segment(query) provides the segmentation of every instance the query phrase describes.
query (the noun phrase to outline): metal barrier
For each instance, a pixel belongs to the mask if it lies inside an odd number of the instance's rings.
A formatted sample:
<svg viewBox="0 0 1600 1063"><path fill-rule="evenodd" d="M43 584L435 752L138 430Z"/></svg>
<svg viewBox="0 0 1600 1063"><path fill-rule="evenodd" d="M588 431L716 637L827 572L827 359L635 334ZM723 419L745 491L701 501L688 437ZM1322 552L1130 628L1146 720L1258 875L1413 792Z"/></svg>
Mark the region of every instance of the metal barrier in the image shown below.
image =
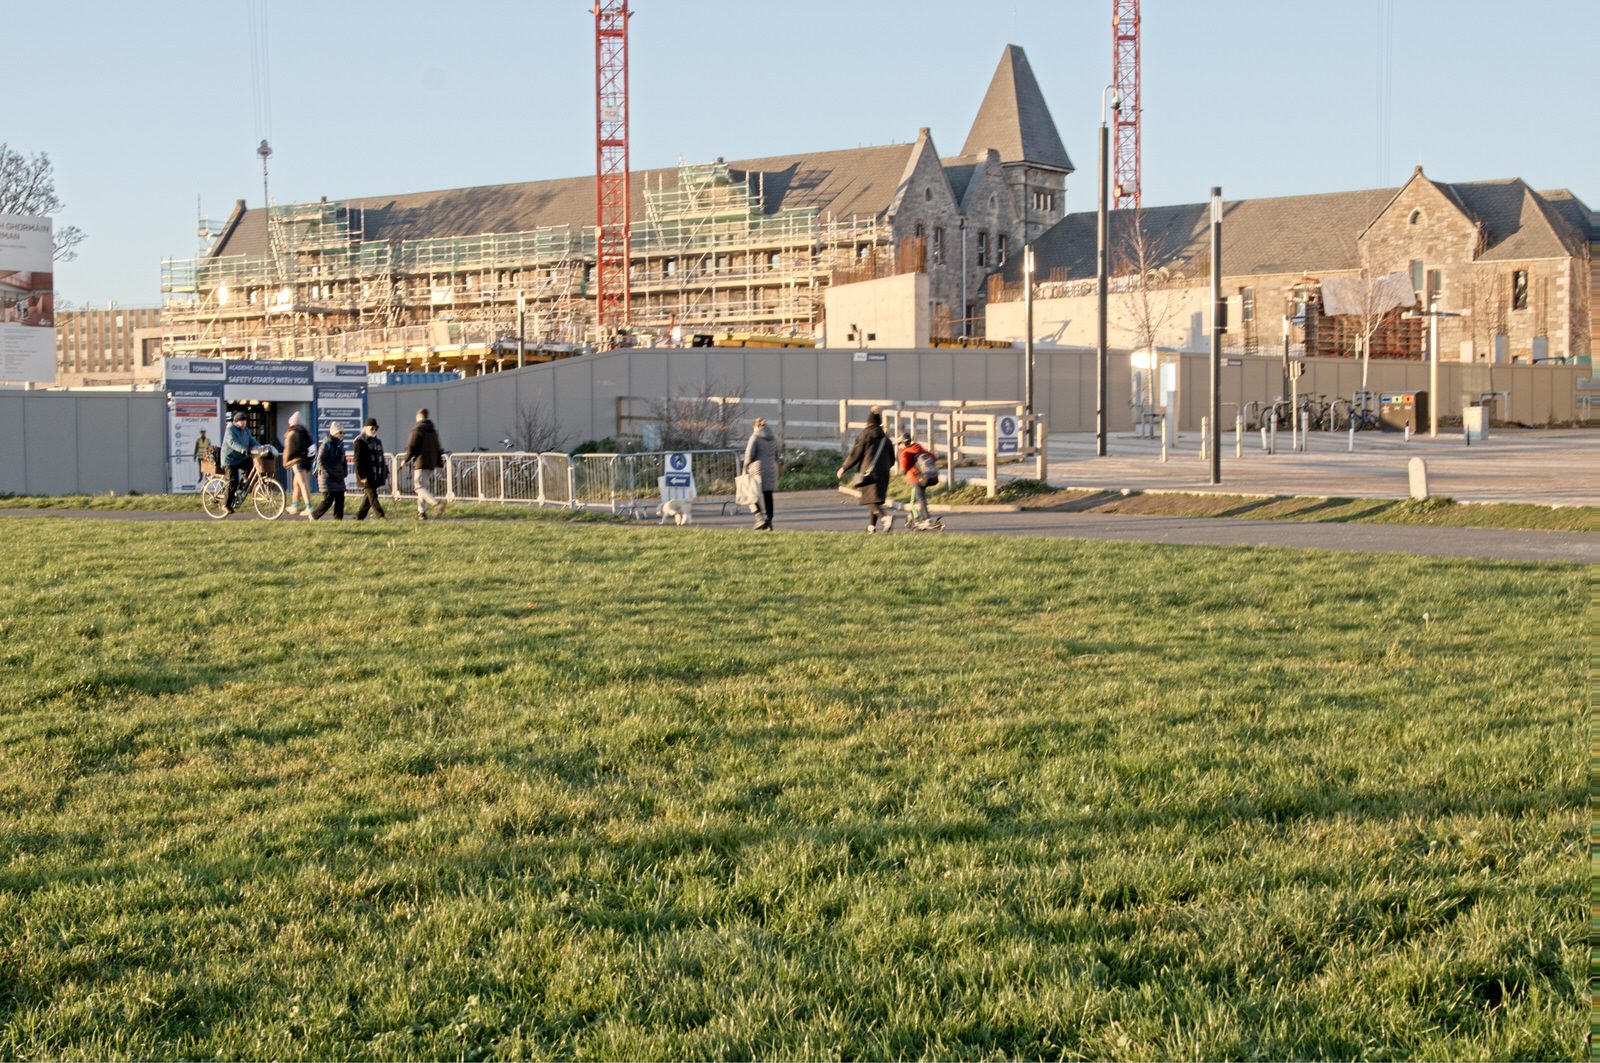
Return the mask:
<svg viewBox="0 0 1600 1063"><path fill-rule="evenodd" d="M639 516L660 505L659 478L666 474L668 452L566 454L559 452L465 452L444 455L444 467L436 474L434 490L441 498L454 501L602 509ZM734 503L735 481L743 455L733 450L687 451L696 483L697 504L720 506L725 513ZM415 498L413 471L392 454L386 456L390 466L389 496L395 498Z"/></svg>

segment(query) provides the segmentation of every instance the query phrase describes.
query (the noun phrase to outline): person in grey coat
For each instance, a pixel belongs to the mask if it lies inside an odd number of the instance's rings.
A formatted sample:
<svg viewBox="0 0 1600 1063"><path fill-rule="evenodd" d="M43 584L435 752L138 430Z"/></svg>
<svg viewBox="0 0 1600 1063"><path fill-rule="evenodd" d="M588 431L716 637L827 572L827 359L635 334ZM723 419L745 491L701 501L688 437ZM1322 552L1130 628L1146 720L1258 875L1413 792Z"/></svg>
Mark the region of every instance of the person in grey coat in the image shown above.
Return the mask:
<svg viewBox="0 0 1600 1063"><path fill-rule="evenodd" d="M756 530L771 530L773 517L773 494L777 485L779 472L778 459L778 444L765 419L757 417L753 423L753 429L745 450L744 465L746 471L753 471L759 474L762 504L757 522L754 526ZM754 470L749 469L753 464L759 467Z"/></svg>

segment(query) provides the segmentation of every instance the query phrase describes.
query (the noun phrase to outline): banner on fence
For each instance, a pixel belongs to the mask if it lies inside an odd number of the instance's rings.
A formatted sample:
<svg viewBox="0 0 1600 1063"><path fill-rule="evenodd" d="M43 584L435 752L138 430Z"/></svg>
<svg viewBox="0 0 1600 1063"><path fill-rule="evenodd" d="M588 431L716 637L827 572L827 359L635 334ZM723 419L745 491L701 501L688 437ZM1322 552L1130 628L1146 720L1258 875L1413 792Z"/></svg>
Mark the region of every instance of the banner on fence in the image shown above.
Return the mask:
<svg viewBox="0 0 1600 1063"><path fill-rule="evenodd" d="M52 221L46 217L0 215L0 380L15 382L54 382L56 375L54 332Z"/></svg>

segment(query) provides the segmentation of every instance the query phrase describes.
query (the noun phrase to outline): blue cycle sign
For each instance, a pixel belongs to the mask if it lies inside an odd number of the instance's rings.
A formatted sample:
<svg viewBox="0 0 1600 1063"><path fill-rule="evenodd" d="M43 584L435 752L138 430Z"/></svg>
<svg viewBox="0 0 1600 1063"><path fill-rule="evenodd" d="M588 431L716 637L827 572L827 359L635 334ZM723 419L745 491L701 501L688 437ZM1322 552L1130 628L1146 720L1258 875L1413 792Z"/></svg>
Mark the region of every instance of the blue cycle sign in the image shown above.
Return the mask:
<svg viewBox="0 0 1600 1063"><path fill-rule="evenodd" d="M1021 419L1012 415L1002 415L996 421L996 454L1015 454L1020 452L1021 446Z"/></svg>
<svg viewBox="0 0 1600 1063"><path fill-rule="evenodd" d="M664 479L666 487L679 488L686 488L693 486L692 465L692 456L686 452L670 452L666 454Z"/></svg>

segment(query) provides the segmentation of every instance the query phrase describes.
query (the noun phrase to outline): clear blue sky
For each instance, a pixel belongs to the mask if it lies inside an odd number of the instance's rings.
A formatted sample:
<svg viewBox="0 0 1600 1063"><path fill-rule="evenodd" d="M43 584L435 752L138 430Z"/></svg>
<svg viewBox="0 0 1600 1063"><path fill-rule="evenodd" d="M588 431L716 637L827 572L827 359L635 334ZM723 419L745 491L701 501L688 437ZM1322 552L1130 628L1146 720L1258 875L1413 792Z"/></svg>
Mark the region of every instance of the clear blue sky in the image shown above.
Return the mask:
<svg viewBox="0 0 1600 1063"><path fill-rule="evenodd" d="M1600 207L1600 153L1592 117L1600 4L1592 0L1353 0L1318 5L1267 0L1143 0L1144 203L1200 202L1215 183L1232 199L1398 185L1419 161L1439 180L1522 177L1538 188L1566 187ZM1100 88L1111 79L1110 0L808 0L636 0L631 29L632 161L635 168L910 141L926 125L942 155L957 153L1005 44L1024 46L1078 173L1068 179L1068 210L1092 210ZM257 0L269 13L273 198L281 203L592 174L594 162L593 18L585 0L459 0L449 5L401 0ZM12 34L1 79L12 88L0 138L25 153L49 152L66 209L58 218L88 232L78 260L60 268L59 295L80 304L158 302L160 258L193 256L197 195L208 217L223 218L236 198L261 203L247 0L56 0L40 10L28 45ZM1381 122L1377 87L1383 36L1390 41L1389 107Z"/></svg>

